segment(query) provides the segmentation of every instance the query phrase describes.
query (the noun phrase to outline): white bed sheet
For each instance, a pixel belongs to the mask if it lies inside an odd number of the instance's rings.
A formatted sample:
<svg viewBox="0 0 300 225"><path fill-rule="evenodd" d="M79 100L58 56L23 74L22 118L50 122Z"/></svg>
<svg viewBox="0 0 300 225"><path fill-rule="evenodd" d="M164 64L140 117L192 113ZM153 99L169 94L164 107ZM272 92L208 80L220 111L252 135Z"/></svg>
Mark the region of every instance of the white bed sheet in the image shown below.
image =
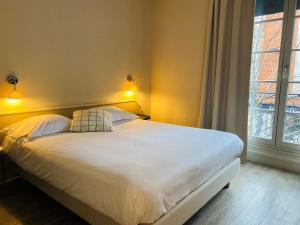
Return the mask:
<svg viewBox="0 0 300 225"><path fill-rule="evenodd" d="M8 145L6 150L10 156L20 167L100 212L112 218L122 225L136 225L140 223L152 223L166 213L182 199L197 188L222 168L240 156L244 143L235 135L229 133L160 123L140 120L135 120L115 126L115 131L110 133L63 133L36 139L30 142L21 142Z"/></svg>

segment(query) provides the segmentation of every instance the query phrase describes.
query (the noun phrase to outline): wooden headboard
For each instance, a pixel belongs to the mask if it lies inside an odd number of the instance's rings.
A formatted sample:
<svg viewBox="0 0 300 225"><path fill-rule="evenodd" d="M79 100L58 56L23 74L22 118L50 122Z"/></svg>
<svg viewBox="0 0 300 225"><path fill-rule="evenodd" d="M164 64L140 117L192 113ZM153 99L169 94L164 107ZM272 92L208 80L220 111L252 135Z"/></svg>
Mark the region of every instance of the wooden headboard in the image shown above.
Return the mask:
<svg viewBox="0 0 300 225"><path fill-rule="evenodd" d="M72 118L73 111L95 107L104 106L110 106L108 105L116 106L122 109L135 114L140 112L140 107L137 103L136 101L130 101L128 102L122 102L106 104L99 104L89 105L75 106L58 108L46 110L28 112L24 112L8 114L4 114L0 115L0 130L5 127L11 124L27 118L33 116L49 114L57 114L65 116L69 118Z"/></svg>

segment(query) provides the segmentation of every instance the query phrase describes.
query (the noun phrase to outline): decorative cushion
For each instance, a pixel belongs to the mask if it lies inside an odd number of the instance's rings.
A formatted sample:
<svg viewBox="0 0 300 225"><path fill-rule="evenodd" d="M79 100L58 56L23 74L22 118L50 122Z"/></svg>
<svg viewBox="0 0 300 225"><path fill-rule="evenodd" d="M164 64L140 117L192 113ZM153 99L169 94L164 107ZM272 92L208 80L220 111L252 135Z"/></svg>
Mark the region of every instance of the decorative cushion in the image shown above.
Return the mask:
<svg viewBox="0 0 300 225"><path fill-rule="evenodd" d="M73 114L73 118L70 130L72 132L111 132L113 131L112 126L111 113L107 112L98 108L93 108L91 109L74 111Z"/></svg>

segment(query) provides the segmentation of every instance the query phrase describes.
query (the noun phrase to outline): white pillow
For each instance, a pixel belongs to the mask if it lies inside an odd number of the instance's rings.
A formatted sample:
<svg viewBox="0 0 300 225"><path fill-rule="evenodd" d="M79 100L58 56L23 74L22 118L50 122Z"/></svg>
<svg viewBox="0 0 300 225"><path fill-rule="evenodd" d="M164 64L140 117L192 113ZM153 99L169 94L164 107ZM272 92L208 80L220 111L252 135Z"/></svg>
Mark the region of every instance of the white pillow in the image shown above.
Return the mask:
<svg viewBox="0 0 300 225"><path fill-rule="evenodd" d="M3 129L1 132L15 139L23 138L27 138L29 140L39 137L51 134L56 133L67 131L68 131L70 127L71 121L70 119L60 115L51 114L47 115L34 116L13 124Z"/></svg>
<svg viewBox="0 0 300 225"><path fill-rule="evenodd" d="M114 122L124 120L131 120L139 118L137 115L130 113L119 108L114 106L105 106L101 107L98 107L103 110L111 113L112 117L112 122Z"/></svg>

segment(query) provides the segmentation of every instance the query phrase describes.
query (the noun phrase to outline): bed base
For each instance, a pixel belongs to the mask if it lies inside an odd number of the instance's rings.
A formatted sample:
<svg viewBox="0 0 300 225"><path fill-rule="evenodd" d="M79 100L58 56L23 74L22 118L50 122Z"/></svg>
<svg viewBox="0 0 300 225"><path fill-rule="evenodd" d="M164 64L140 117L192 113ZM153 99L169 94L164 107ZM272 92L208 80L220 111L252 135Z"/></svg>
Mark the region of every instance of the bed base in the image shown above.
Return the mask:
<svg viewBox="0 0 300 225"><path fill-rule="evenodd" d="M201 186L182 200L172 209L170 211L155 222L147 225L182 225L201 208L213 197L221 190L229 187L228 185L233 178L239 173L240 167L240 159L236 159L217 173ZM72 197L35 176L22 170L20 172L21 176L38 188L85 220L93 225L121 225L110 218L95 210L89 206Z"/></svg>
<svg viewBox="0 0 300 225"><path fill-rule="evenodd" d="M223 188L223 189L227 189L230 188L230 183L226 184Z"/></svg>

